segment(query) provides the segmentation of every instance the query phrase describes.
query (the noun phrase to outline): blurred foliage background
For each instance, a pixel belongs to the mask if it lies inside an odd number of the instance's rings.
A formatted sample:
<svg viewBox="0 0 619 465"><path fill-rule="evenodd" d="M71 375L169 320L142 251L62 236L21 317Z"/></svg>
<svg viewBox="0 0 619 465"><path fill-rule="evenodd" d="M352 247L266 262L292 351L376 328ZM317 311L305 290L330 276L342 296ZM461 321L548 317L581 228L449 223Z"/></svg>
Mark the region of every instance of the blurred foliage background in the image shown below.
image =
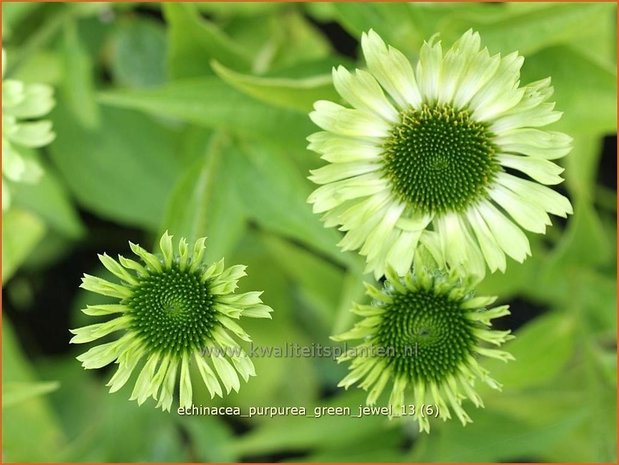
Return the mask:
<svg viewBox="0 0 619 465"><path fill-rule="evenodd" d="M612 3L431 4L427 3L212 3L188 4L92 3L50 4L2 2L2 38L8 57L8 76L28 82L46 82L55 88L57 104L51 116L58 138L48 147L32 153L46 170L37 185L13 185L13 206L3 214L2 425L4 461L561 461L616 461L616 5ZM307 151L305 137L315 130L306 113L317 98L337 99L329 77L332 65L360 65L358 37L371 27L413 59L422 41L438 31L447 45L470 27L478 30L491 53L517 50L525 55L522 83L552 75L557 106L565 115L555 128L574 136L574 150L564 161L566 182L559 188L571 199L576 213L565 221L557 220L546 236L531 236L533 255L523 266L511 261L505 275L498 273L484 280L481 291L497 295L512 306L512 315L499 324L515 330L518 338L508 344L516 362L487 364L504 388L502 393L483 391L486 409L469 408L474 423L464 428L457 422L433 423L431 435L417 435L415 424L378 417L269 418L181 417L128 401L130 386L111 396L104 386L110 371L85 372L74 358L82 349L68 346L69 329L86 323L78 309L101 300L78 289L82 273L103 274L95 253L128 254L128 239L149 247L163 230L192 238L208 235L208 258L249 265L246 289L264 289L264 300L276 310L272 321L247 322L256 345L328 343L328 336L351 325L350 302L363 296L361 259L337 250L338 232L324 228L305 200L312 189L307 170L322 165L317 155ZM214 402L199 388L195 404L243 406L358 406L366 399L362 391L335 388L346 369L329 359L255 359L258 374L236 394Z"/></svg>

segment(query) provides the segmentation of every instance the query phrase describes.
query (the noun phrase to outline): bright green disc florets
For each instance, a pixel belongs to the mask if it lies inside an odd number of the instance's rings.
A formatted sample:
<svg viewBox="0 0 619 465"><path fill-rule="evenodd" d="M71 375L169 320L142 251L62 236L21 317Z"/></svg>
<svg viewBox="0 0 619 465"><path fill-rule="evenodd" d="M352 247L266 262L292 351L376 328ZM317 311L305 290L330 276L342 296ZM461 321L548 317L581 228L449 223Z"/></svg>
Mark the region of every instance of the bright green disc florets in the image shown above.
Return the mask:
<svg viewBox="0 0 619 465"><path fill-rule="evenodd" d="M416 290L393 295L393 300L385 309L385 313L377 334L377 341L385 350L389 364L397 375L405 376L410 381L426 381L431 379L437 382L456 372L458 368L466 364L466 360L473 352L473 348L476 341L472 333L473 325L465 316L459 301L452 300L446 295L439 294L426 290Z"/></svg>
<svg viewBox="0 0 619 465"><path fill-rule="evenodd" d="M154 351L169 354L187 353L203 347L205 340L210 339L210 333L216 322L216 314L213 297L209 291L209 281L203 282L199 273L181 269L174 263L171 268L150 275L141 279L133 289L133 295L123 303L130 309L129 313L132 317L132 326L135 331Z"/></svg>
<svg viewBox="0 0 619 465"><path fill-rule="evenodd" d="M495 148L492 142L492 134L486 125L472 120L468 111L459 111L448 105L439 105L431 106L424 104L421 109L412 109L402 112L400 123L394 127L384 147L383 160L383 169L391 182L394 193L403 201L419 210L429 213L440 213L450 211L462 211L484 195L499 166L495 159Z"/></svg>

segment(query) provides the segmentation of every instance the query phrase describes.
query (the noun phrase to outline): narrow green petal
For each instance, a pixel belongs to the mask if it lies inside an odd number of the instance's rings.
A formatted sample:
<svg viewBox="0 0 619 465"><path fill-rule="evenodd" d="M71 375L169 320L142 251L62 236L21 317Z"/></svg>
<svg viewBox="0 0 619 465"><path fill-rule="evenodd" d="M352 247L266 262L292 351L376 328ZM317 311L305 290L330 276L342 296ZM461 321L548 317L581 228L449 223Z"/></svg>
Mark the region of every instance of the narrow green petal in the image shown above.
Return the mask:
<svg viewBox="0 0 619 465"><path fill-rule="evenodd" d="M180 399L179 403L181 407L189 408L192 404L192 387L189 368L189 355L184 355L182 359L181 365L180 380Z"/></svg>
<svg viewBox="0 0 619 465"><path fill-rule="evenodd" d="M167 229L162 236L159 244L163 255L164 263L167 268L171 267L173 260L173 250L172 237L174 236L169 235Z"/></svg>
<svg viewBox="0 0 619 465"><path fill-rule="evenodd" d="M126 269L105 253L98 256L103 265L107 269L120 279L131 285L136 285L138 282Z"/></svg>

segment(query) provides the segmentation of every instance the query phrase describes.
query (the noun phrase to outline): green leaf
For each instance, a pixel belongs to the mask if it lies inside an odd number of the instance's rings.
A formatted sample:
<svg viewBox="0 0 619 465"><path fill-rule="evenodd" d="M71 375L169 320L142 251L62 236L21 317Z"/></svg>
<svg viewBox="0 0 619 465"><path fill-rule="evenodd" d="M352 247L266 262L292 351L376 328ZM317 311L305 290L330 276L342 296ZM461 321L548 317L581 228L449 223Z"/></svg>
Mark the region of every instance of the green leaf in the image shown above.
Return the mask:
<svg viewBox="0 0 619 465"><path fill-rule="evenodd" d="M235 171L237 176L238 188L246 207L247 212L259 225L268 230L302 242L316 251L323 253L336 263L346 265L351 262L350 255L342 253L336 246L340 235L332 229L324 228L317 215L313 214L307 199L311 190L309 185L300 172L283 153L259 144L244 144L242 149L244 158L240 158Z"/></svg>
<svg viewBox="0 0 619 465"><path fill-rule="evenodd" d="M145 19L139 18L121 22L114 36L114 45L111 63L111 70L115 80L121 85L131 87L151 87L163 84L165 80L165 67L167 44L164 30L158 23Z"/></svg>
<svg viewBox="0 0 619 465"><path fill-rule="evenodd" d="M359 41L362 33L373 29L387 42L405 52L416 51L424 38L421 31L420 26L416 18L416 6L408 3L344 2L334 2L333 7L337 13L339 21Z"/></svg>
<svg viewBox="0 0 619 465"><path fill-rule="evenodd" d="M2 374L3 396L2 421L3 425L2 437L3 461L10 462L29 462L58 461L62 460L60 454L66 443L65 435L58 423L46 397L36 395L37 387L41 395L43 390L48 389L55 383L39 383L33 370L21 350L8 317L4 315L2 323ZM14 391L19 383L24 390L23 395L19 400L20 393ZM7 401L16 404L10 407L5 406ZM4 250L8 250L3 240ZM32 443L35 437L37 442Z"/></svg>
<svg viewBox="0 0 619 465"><path fill-rule="evenodd" d="M214 59L224 64L238 69L247 70L250 66L250 57L213 24L200 17L195 4L185 3L163 3L162 7L166 20L169 24L168 53L168 67L171 79L176 79L194 77L201 77L212 73L209 63Z"/></svg>
<svg viewBox="0 0 619 465"><path fill-rule="evenodd" d="M219 79L212 77L202 79L171 83L158 89L134 91L111 91L100 94L100 99L103 103L120 107L136 109L147 112L176 118L210 128L219 128L252 138L258 138L269 143L283 147L291 151L305 151L307 137L313 130L313 126L307 116L290 111L271 107L246 96L231 88Z"/></svg>
<svg viewBox="0 0 619 465"><path fill-rule="evenodd" d="M529 323L516 333L516 338L505 345L502 349L512 354L516 359L507 363L497 360L490 360L483 364L490 372L492 377L501 383L505 392L542 385L551 380L559 373L571 357L574 344L574 321L569 313L558 313L554 312L540 317Z"/></svg>
<svg viewBox="0 0 619 465"><path fill-rule="evenodd" d="M84 128L68 113L59 107L53 114L54 125L58 135L50 149L52 159L70 190L82 206L102 216L124 224L143 227L154 231L158 230L163 216L165 202L174 184L179 168L174 156L176 148L174 135L170 130L139 113L116 109L102 108L100 127L91 129Z"/></svg>
<svg viewBox="0 0 619 465"><path fill-rule="evenodd" d="M99 109L96 103L93 65L92 60L82 43L75 21L67 20L64 26L64 38L63 47L65 76L64 76L62 89L67 106L83 126L90 128L96 127L100 121Z"/></svg>
<svg viewBox="0 0 619 465"><path fill-rule="evenodd" d="M453 420L444 425L437 425L441 430L427 436L423 436L415 449L415 452L409 460L416 462L479 462L518 461L525 457L532 457L534 462L538 453L555 444L581 424L585 416L585 410L582 405L578 410L570 411L555 421L542 424L531 424L508 415L494 411L490 408L473 410L469 412L473 422L465 427Z"/></svg>
<svg viewBox="0 0 619 465"><path fill-rule="evenodd" d="M43 167L43 174L36 184L18 183L11 183L11 190L13 194L14 205L32 211L42 219L52 229L63 235L74 239L82 236L84 229L78 214L72 204L64 186L48 164L46 160L38 159L37 162Z"/></svg>
<svg viewBox="0 0 619 465"><path fill-rule="evenodd" d="M24 261L25 261L29 254L45 234L46 229L44 223L36 216L25 210L17 208L11 208L7 212L3 212L2 245L2 283L6 283Z"/></svg>
<svg viewBox="0 0 619 465"><path fill-rule="evenodd" d="M59 388L60 384L56 381L50 382L11 382L3 383L2 404L3 409L46 394Z"/></svg>
<svg viewBox="0 0 619 465"><path fill-rule="evenodd" d="M201 157L188 166L185 172L179 179L168 202L162 230L168 230L173 235L186 237L191 242L203 236L208 236L206 259L212 261L224 257L239 239L245 229L245 214L233 183L234 171L228 169L227 152L230 142L219 132L209 138L210 134L203 131L197 136L201 141Z"/></svg>
<svg viewBox="0 0 619 465"><path fill-rule="evenodd" d="M521 4L503 5L484 5L485 8L475 9L470 13L468 9L459 10L458 14L450 16L442 25L446 42L450 43L471 27L480 33L483 44L488 46L490 52L506 54L516 50L525 57L544 48L568 42L595 29L601 18L607 15L613 5L601 3L546 3L532 8Z"/></svg>
<svg viewBox="0 0 619 465"><path fill-rule="evenodd" d="M344 281L343 271L339 268L315 255L287 241L280 239L273 235L263 234L262 238L267 248L280 265L292 279L305 300L310 303L314 311L311 316L311 331L322 323L323 331L327 333L332 326L335 313Z"/></svg>
<svg viewBox="0 0 619 465"><path fill-rule="evenodd" d="M339 100L339 96L333 87L331 75L322 75L303 79L269 78L244 75L231 70L216 62L212 62L213 68L220 78L238 90L269 104L306 113L312 110L314 102L321 99L334 100Z"/></svg>
<svg viewBox="0 0 619 465"><path fill-rule="evenodd" d="M225 22L225 30L237 43L243 47L254 57L252 71L259 74L272 70L280 69L310 61L326 58L331 50L330 44L327 38L292 5L286 5L286 8L280 8L276 13L247 16L237 16Z"/></svg>
<svg viewBox="0 0 619 465"><path fill-rule="evenodd" d="M216 417L183 416L185 417L179 417L178 425L186 431L189 437L192 449L195 450L196 456L191 459L203 462L236 462L240 459L231 451L231 446L234 440L234 436L225 422Z"/></svg>
<svg viewBox="0 0 619 465"><path fill-rule="evenodd" d="M271 419L238 439L233 447L240 456L266 454L279 452L340 447L347 446L354 449L384 431L386 419L381 416L367 416L363 418L354 418L358 413L358 406L364 404L367 394L358 388L349 392L345 392L321 404L316 404L317 407L349 407L351 415L338 415L314 417L314 405L304 405L307 409L307 416L279 416ZM388 431L393 436L394 430Z"/></svg>
<svg viewBox="0 0 619 465"><path fill-rule="evenodd" d="M546 49L526 59L522 74L522 82L529 82L551 76L555 92L552 99L556 101L557 109L564 112L563 117L555 126L558 130L564 130L569 133L598 135L602 133L616 133L616 102L617 98L616 83L616 71L604 68L598 63L581 53L566 46L559 46Z"/></svg>

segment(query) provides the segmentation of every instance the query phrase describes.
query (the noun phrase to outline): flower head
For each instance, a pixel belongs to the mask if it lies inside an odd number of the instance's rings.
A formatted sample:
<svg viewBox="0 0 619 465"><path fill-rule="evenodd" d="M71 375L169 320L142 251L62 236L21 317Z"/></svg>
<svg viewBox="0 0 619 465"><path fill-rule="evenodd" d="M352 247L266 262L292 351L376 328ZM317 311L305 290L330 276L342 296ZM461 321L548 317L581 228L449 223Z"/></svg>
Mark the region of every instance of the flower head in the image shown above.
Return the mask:
<svg viewBox="0 0 619 465"><path fill-rule="evenodd" d="M177 252L173 249L172 237L165 232L160 241L161 256L155 256L137 245L130 243L131 250L139 257L137 261L120 256L118 262L105 254L98 256L104 266L121 280L119 284L85 274L81 287L90 291L120 299L117 304L89 306L82 312L94 316L119 315L108 321L73 330L72 343L87 343L104 337L115 332L123 332L116 340L98 345L78 357L85 369L100 368L116 361L118 368L108 384L111 393L120 390L140 363L144 362L130 398L141 404L150 396L158 400L158 407L170 411L178 373L180 368L180 404L186 407L192 404L191 364L196 367L211 395L223 395L222 386L229 392L240 388L239 374L245 381L255 374L253 363L241 348L237 340L250 341L250 337L237 322L241 317L270 318L271 308L261 303L260 292L234 294L239 278L245 275L245 266L237 265L224 269L224 259L209 266L203 263L205 238L198 239L191 250L184 238L180 239Z"/></svg>
<svg viewBox="0 0 619 465"><path fill-rule="evenodd" d="M450 418L452 410L463 425L471 421L461 402L468 398L476 406L483 406L482 400L473 387L477 378L496 390L501 387L478 362L479 356L508 360L513 359L509 353L488 346L498 346L512 338L509 331L491 330L491 320L509 314L508 306L488 308L496 298L492 297L474 296L470 283L466 283L452 272L425 266L420 261L403 277L399 277L390 268L382 290L367 284L367 293L373 300L370 305L355 305L352 311L364 318L349 331L333 338L339 341L361 340L359 344L341 357L340 361L352 360L349 373L338 385L347 388L357 382L362 389L369 390L367 404L375 404L382 392L390 385L389 405L393 416L411 415L418 420L421 431L429 431L429 420L421 411L423 405L432 405L444 421ZM411 411L409 406L415 406L416 411Z"/></svg>
<svg viewBox="0 0 619 465"><path fill-rule="evenodd" d="M10 206L10 193L4 179L16 182L34 183L41 177L41 168L33 159L25 157L20 153L18 146L34 148L49 144L55 136L51 129L52 125L48 120L32 121L48 113L54 106L53 92L51 87L43 84L26 84L20 81L11 79L4 79L6 55L3 49L2 54L2 74L3 78L2 89L2 164L3 180L2 187L3 211Z"/></svg>
<svg viewBox="0 0 619 465"><path fill-rule="evenodd" d="M486 266L492 271L506 269L506 255L521 262L530 254L529 243L522 229L541 234L550 223L548 213L566 217L572 210L569 200L546 186L560 183L562 169L551 161L567 154L571 147L571 138L565 134L539 128L558 120L561 115L548 100L553 92L549 78L521 86L519 79L523 58L516 53L490 56L486 48L481 49L479 34L468 31L444 54L440 42L433 39L422 45L416 70L401 52L386 45L375 32L362 35L362 48L369 70L351 73L342 67L333 70L336 91L354 108L347 108L329 101L318 101L310 117L323 131L309 136L309 148L319 153L329 164L312 172L311 180L321 185L309 198L316 213L323 213L326 227L338 226L346 233L340 244L344 250L357 250L367 257L368 268L378 279L390 266L401 276L409 270L417 246L429 230L438 232L443 254L452 266L465 266L471 273L484 274Z"/></svg>

